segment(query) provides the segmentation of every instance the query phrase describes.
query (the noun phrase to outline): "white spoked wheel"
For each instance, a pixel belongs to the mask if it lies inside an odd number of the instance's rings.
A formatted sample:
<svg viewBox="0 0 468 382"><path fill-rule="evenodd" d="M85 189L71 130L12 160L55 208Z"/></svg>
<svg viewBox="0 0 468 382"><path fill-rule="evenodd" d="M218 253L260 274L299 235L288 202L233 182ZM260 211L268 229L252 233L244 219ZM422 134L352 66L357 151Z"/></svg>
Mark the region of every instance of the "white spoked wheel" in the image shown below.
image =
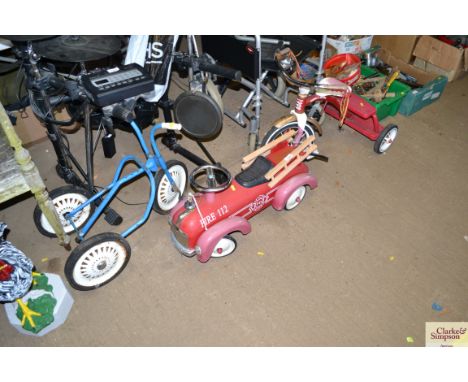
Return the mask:
<svg viewBox="0 0 468 382"><path fill-rule="evenodd" d="M302 201L303 200L306 193L306 187L304 186L300 186L293 192L286 202L285 207L286 210L291 210L298 206Z"/></svg>
<svg viewBox="0 0 468 382"><path fill-rule="evenodd" d="M224 237L216 244L216 245L212 253L211 257L216 258L226 257L234 252L237 246L237 244L236 240L232 237L228 235Z"/></svg>
<svg viewBox="0 0 468 382"><path fill-rule="evenodd" d="M121 273L126 266L130 258L131 249L125 239L118 234L109 232L99 234L83 242L73 250L65 265L65 274L71 286L76 289L85 291L98 288L110 282Z"/></svg>
<svg viewBox="0 0 468 382"><path fill-rule="evenodd" d="M167 164L168 171L180 191L180 193L173 189L168 177L162 169L159 170L155 178L156 188L156 196L153 208L155 211L161 214L167 214L179 201L185 190L187 183L187 170L185 166L182 162L174 160L169 160Z"/></svg>
<svg viewBox="0 0 468 382"><path fill-rule="evenodd" d="M267 133L264 137L261 144L263 146L269 143L283 135L292 129L297 131L299 128L297 122L293 121L295 122L290 122L280 127L273 126ZM301 138L301 142L310 137L311 136L317 136L311 124L306 122L306 124L303 135ZM318 150L316 150L305 159L310 160L314 157L313 153L319 154Z"/></svg>
<svg viewBox="0 0 468 382"><path fill-rule="evenodd" d="M65 232L68 234L74 231L73 227L65 217L66 214L74 210L84 203L89 199L89 193L84 189L74 186L65 186L51 191L49 195L53 203ZM40 233L49 237L56 237L56 235L48 220L37 205L34 212L34 221ZM84 225L94 210L94 205L90 204L84 208L73 217L73 222L78 229Z"/></svg>
<svg viewBox="0 0 468 382"><path fill-rule="evenodd" d="M396 125L390 124L382 131L380 135L377 139L374 146L374 151L379 154L381 154L387 151L396 139L398 132L398 128Z"/></svg>

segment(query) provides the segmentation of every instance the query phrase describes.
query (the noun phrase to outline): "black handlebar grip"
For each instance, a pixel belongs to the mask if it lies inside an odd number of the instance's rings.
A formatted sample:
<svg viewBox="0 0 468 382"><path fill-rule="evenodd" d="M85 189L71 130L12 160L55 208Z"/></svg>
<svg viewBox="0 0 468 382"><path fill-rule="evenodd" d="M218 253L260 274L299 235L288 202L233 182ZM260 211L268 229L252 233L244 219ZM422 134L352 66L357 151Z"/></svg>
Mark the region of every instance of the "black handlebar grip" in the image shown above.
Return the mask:
<svg viewBox="0 0 468 382"><path fill-rule="evenodd" d="M72 98L68 96L60 95L58 96L53 96L49 97L49 101L52 107L58 106L58 105L71 102L72 100Z"/></svg>
<svg viewBox="0 0 468 382"><path fill-rule="evenodd" d="M222 66L214 64L202 63L199 64L199 69L203 71L207 72L237 81L241 81L242 76L242 72L238 70L232 69Z"/></svg>
<svg viewBox="0 0 468 382"><path fill-rule="evenodd" d="M48 79L49 84L56 89L62 89L65 85L65 81L62 79L58 77L52 76L51 75Z"/></svg>

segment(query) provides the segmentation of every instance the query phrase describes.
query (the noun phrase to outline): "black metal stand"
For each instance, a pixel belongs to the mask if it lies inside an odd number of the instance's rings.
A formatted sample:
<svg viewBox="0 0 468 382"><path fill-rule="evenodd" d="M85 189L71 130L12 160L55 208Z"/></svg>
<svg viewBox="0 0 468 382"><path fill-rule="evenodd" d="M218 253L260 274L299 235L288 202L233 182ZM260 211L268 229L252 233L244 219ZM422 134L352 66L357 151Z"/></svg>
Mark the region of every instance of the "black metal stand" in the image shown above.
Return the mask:
<svg viewBox="0 0 468 382"><path fill-rule="evenodd" d="M73 154L68 146L64 144L64 140L58 124L69 125L73 125L73 120L70 123L58 121L54 122L54 117L52 113L53 108L47 91L48 85L48 78L43 76L37 64L39 57L33 52L30 44L26 45L20 45L17 50L17 54L22 61L28 88L32 92L40 95L40 102L33 105L36 110L40 110L41 115L37 116L44 121L48 137L51 142L57 158L56 172L67 183L87 189L92 194L97 192L94 184L93 141L93 137L90 118L91 112L91 108L88 101L83 102L84 115L86 171L82 168L80 164ZM119 225L122 221L122 217L115 211L108 207L104 210L105 216L105 220L112 225ZM73 166L77 169L82 178L74 171ZM99 206L100 199L94 203Z"/></svg>

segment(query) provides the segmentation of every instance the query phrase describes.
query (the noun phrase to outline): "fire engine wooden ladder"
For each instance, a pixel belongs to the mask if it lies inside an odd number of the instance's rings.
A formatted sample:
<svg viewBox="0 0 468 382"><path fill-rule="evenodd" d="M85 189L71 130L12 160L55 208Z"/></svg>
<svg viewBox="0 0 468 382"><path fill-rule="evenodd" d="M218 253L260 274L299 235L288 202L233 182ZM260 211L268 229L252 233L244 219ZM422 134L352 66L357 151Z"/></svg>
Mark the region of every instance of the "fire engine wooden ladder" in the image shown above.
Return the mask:
<svg viewBox="0 0 468 382"><path fill-rule="evenodd" d="M317 149L317 145L313 144L316 135L312 135L303 141L292 151L283 158L275 167L268 171L265 177L269 182L268 184L271 189L273 187L279 182L300 163L306 159L311 153ZM242 160L242 169L248 168L259 155L268 155L272 148L278 144L286 140L292 141L292 138L296 133L295 129L290 131L264 146L246 156Z"/></svg>

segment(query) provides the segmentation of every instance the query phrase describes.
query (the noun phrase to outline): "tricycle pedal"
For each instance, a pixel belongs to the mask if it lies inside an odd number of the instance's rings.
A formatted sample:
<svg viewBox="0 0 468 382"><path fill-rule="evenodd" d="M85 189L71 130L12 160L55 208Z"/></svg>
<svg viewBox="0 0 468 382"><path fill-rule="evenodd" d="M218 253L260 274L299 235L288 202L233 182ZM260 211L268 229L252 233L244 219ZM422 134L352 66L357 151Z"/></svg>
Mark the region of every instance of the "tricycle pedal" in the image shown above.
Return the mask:
<svg viewBox="0 0 468 382"><path fill-rule="evenodd" d="M105 220L108 224L116 226L121 224L123 222L123 218L114 210L111 208L107 208L105 212L105 216L104 218Z"/></svg>

